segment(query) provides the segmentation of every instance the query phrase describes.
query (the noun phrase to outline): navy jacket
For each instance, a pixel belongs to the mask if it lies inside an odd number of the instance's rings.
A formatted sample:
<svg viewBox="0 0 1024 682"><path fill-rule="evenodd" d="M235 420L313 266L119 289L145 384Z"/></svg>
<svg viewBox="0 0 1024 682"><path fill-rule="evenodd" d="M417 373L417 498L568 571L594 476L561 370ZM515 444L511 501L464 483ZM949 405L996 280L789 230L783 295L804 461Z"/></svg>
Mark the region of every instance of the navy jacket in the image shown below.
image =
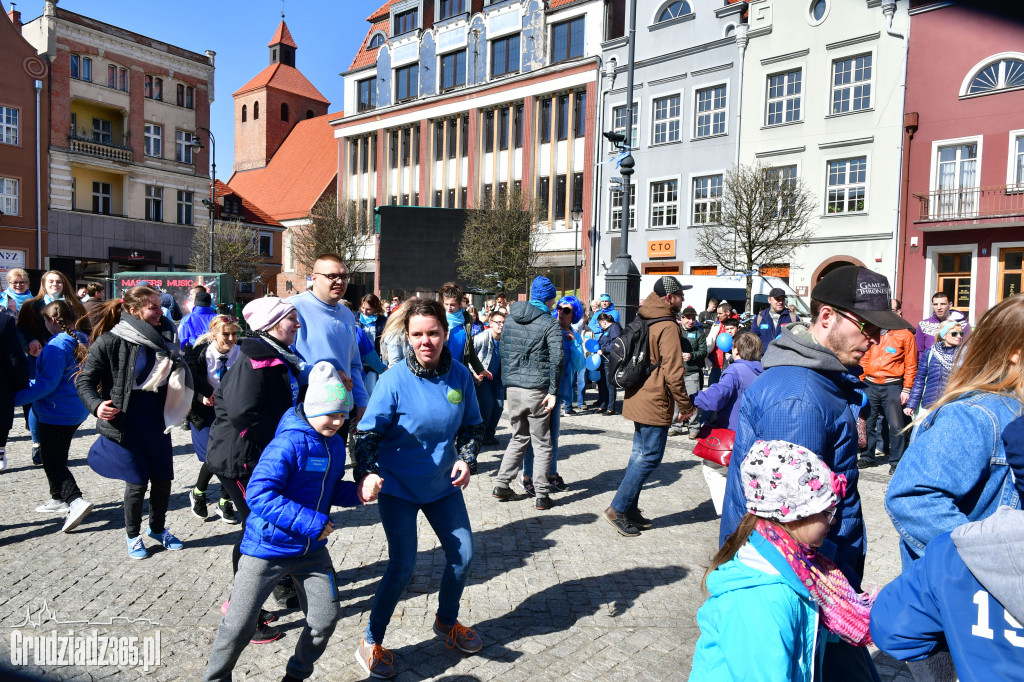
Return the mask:
<svg viewBox="0 0 1024 682"><path fill-rule="evenodd" d="M780 336L784 327L792 323L792 320L788 309L784 309L780 316L778 325L775 324L774 319L771 315L767 307L759 313L752 322L750 331L758 335L762 343L762 356L765 354L770 343Z"/></svg>
<svg viewBox="0 0 1024 682"><path fill-rule="evenodd" d="M243 554L264 559L301 556L326 546L326 539L318 540L328 520L331 506L359 506L356 483L343 481L346 455L344 439L337 435L327 438L315 431L306 420L301 406L287 410L278 427L275 437L263 452L246 487L246 498L251 510L246 525L240 549Z"/></svg>

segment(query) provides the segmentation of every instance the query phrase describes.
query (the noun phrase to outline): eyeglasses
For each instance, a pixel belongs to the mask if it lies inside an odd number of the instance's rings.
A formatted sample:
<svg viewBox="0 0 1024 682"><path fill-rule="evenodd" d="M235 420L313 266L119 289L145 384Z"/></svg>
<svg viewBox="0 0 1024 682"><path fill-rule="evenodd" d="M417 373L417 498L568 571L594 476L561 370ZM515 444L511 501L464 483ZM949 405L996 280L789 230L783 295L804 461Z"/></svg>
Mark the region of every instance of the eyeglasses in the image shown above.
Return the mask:
<svg viewBox="0 0 1024 682"><path fill-rule="evenodd" d="M823 512L827 515L827 521L830 526L833 522L837 514L838 507L834 506L828 509Z"/></svg>
<svg viewBox="0 0 1024 682"><path fill-rule="evenodd" d="M327 278L330 282L338 281L345 282L349 282L351 278L348 273L314 273L312 274L321 276Z"/></svg>
<svg viewBox="0 0 1024 682"><path fill-rule="evenodd" d="M29 283L27 281L19 280L9 280L9 284L13 286L17 286L26 285Z"/></svg>
<svg viewBox="0 0 1024 682"><path fill-rule="evenodd" d="M957 332L953 331L948 333L950 336L958 338L963 336L963 332Z"/></svg>
<svg viewBox="0 0 1024 682"><path fill-rule="evenodd" d="M861 334L867 337L871 337L879 335L881 329L877 326L858 319L837 308L833 308L834 312L838 315L848 320L857 325Z"/></svg>

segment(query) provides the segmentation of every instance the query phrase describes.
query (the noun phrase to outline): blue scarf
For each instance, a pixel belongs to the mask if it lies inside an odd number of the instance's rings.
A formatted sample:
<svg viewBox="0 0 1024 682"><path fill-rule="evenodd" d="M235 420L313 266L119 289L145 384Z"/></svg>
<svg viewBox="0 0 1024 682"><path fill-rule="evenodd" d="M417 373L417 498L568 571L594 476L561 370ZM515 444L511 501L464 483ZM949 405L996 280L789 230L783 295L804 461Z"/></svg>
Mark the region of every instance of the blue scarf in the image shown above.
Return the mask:
<svg viewBox="0 0 1024 682"><path fill-rule="evenodd" d="M534 306L546 314L550 314L551 310L544 302L539 300L531 299L529 302L529 304Z"/></svg>
<svg viewBox="0 0 1024 682"><path fill-rule="evenodd" d="M460 362L463 361L467 340L465 328L465 318L462 310L459 310L454 313L446 313L449 329L449 333L447 345L453 359Z"/></svg>
<svg viewBox="0 0 1024 682"><path fill-rule="evenodd" d="M363 326L374 327L378 318L377 315L370 316L360 313L359 318L360 322Z"/></svg>
<svg viewBox="0 0 1024 682"><path fill-rule="evenodd" d="M48 305L56 300L63 300L63 296L61 295L54 297L48 294L44 294L44 304Z"/></svg>
<svg viewBox="0 0 1024 682"><path fill-rule="evenodd" d="M20 311L22 304L33 296L29 291L23 294L19 294L9 287L0 296L0 307L7 307L8 303L8 300L14 300L16 304L16 309Z"/></svg>

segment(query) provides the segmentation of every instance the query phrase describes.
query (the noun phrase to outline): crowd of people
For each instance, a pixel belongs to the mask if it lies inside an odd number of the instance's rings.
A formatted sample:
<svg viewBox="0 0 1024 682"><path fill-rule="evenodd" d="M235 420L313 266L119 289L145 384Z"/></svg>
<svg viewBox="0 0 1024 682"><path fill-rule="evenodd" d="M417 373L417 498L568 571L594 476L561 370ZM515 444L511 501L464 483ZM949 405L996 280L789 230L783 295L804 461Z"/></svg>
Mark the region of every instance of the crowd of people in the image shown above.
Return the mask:
<svg viewBox="0 0 1024 682"><path fill-rule="evenodd" d="M102 477L124 481L125 548L130 559L148 559L147 541L178 552L188 543L171 533L167 512L174 475L170 432L185 426L201 465L188 497L192 514L206 519L214 476L220 488L214 511L224 523L241 526L231 551L232 586L204 679L227 680L246 646L281 638L266 600L296 598L306 620L285 670L285 680L307 679L339 620L338 588L326 540L335 529L330 507L377 503L389 557L354 657L372 678L393 678L398 668L384 637L414 570L420 512L438 538L444 561L432 631L450 647L474 655L487 641L458 618L473 559L473 532L463 495L483 447L500 447L497 426L504 415L511 429L491 495L503 504L532 498L536 510L548 512L569 485L557 471L561 421L587 411L633 421L632 448L620 483L602 518L623 538L634 538L658 526L640 507L640 496L673 435L691 439L715 510L721 517L720 548L707 569L691 680L878 680L868 644L907 662L918 679L1011 679L1020 674L1024 601L1020 592L1024 477L1024 298L1011 296L982 314L975 330L942 292L932 298L933 315L915 327L905 321L885 277L859 266L836 268L815 285L808 315L799 316L782 289L772 289L765 309L741 319L729 302L710 300L702 312L684 303L688 287L672 276L659 277L631 321L604 295L590 302L562 294L543 275L532 280L526 299L510 303L503 292L476 308L454 281L440 285L438 297L345 300L351 274L340 257L326 253L313 262L311 287L287 300L268 295L245 305L241 320L219 311L205 287L192 290L188 313L144 282L105 302L101 287L75 293L65 274L48 271L34 296L26 272L12 269L0 301L0 334L6 379L0 386L0 470L16 406L21 406L50 495L36 511L64 516L63 532L77 529L93 508L67 466L71 441L89 415L96 417L98 436L89 449L87 465ZM899 534L903 574L879 592L862 586L868 540L858 490L859 470L889 463L885 508ZM596 388L596 403L584 401L589 387Z"/></svg>

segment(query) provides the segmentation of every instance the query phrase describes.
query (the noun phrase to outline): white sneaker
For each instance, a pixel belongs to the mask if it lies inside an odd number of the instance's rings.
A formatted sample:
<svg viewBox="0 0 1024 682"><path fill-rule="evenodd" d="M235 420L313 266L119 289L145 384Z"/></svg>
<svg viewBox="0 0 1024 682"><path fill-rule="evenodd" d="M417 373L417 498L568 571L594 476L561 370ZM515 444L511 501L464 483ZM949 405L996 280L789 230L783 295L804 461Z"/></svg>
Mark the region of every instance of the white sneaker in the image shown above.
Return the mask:
<svg viewBox="0 0 1024 682"><path fill-rule="evenodd" d="M0 451L0 471L6 469L8 464L5 451Z"/></svg>
<svg viewBox="0 0 1024 682"><path fill-rule="evenodd" d="M92 509L93 505L83 498L77 498L71 502L65 522L62 528L63 532L67 533L74 529L83 521L85 517Z"/></svg>
<svg viewBox="0 0 1024 682"><path fill-rule="evenodd" d="M55 513L66 514L69 509L69 505L61 500L52 499L42 505L36 507L35 511L42 513Z"/></svg>

